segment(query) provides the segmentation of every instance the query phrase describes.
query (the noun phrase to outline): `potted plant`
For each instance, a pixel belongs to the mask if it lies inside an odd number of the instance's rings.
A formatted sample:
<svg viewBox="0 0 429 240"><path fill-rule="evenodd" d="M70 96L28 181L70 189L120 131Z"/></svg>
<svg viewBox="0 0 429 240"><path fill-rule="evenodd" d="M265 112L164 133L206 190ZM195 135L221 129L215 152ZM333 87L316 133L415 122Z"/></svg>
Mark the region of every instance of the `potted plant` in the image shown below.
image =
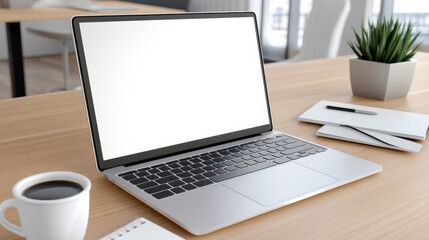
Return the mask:
<svg viewBox="0 0 429 240"><path fill-rule="evenodd" d="M353 94L357 96L361 96L381 100L387 100L406 97L410 88L414 73L416 61L412 59L421 43L416 46L412 49L412 45L420 34L420 31L416 36L412 37L412 27L411 23L403 24L392 18L389 20L384 19L378 21L376 25L369 22L368 32L362 25L362 31L360 36L353 28L356 39L356 43L350 42L348 44L358 57L350 59L350 77Z"/></svg>

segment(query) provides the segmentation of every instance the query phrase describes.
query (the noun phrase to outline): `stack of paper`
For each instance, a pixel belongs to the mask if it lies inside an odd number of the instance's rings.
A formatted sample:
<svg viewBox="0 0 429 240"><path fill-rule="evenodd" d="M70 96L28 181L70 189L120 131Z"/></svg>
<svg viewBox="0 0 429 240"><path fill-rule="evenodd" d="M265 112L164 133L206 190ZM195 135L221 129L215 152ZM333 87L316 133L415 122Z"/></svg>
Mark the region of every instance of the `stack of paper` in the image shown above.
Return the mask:
<svg viewBox="0 0 429 240"><path fill-rule="evenodd" d="M425 140L429 126L429 115L405 112L384 109L364 106L326 101L322 100L301 115L298 120L302 121L320 124L326 124L317 133L318 136L328 137L338 139L366 144L412 152L417 152L421 150L422 145L408 140L403 139L400 137L419 140ZM332 106L373 112L375 115L364 114L358 113L328 109L327 106Z"/></svg>

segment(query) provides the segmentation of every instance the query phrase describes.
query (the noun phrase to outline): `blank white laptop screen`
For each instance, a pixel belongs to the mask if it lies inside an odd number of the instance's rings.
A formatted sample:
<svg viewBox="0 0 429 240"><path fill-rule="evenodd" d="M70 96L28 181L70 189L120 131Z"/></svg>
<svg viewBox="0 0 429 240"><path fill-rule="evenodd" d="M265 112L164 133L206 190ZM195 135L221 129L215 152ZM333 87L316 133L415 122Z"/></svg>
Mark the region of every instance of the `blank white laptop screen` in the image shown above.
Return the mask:
<svg viewBox="0 0 429 240"><path fill-rule="evenodd" d="M82 39L103 157L106 160L174 145L265 125L270 123L256 33L253 18L249 17L234 18L192 19L98 22L80 23Z"/></svg>

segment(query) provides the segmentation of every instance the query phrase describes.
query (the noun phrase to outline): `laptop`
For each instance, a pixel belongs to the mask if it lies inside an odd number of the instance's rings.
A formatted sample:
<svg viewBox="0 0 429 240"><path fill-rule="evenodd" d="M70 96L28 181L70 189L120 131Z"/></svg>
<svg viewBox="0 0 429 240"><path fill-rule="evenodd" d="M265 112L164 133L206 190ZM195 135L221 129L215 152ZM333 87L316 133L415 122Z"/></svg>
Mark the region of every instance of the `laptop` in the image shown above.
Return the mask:
<svg viewBox="0 0 429 240"><path fill-rule="evenodd" d="M200 235L211 232L374 174L383 170L380 165L277 131L273 131L261 50L255 15L249 12L227 13L198 13L139 15L77 16L72 19L72 24L97 169L115 184L193 234Z"/></svg>

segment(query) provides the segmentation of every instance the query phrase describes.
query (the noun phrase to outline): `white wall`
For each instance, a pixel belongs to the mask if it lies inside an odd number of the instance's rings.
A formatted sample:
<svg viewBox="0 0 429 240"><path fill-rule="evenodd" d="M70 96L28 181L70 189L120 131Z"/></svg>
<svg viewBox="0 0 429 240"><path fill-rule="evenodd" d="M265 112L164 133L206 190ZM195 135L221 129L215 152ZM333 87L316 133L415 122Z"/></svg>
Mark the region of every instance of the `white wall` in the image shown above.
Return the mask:
<svg viewBox="0 0 429 240"><path fill-rule="evenodd" d="M368 20L371 16L373 7L373 0L351 0L351 10L349 14L348 18L344 27L343 34L338 55L338 56L352 54L354 53L348 45L348 41L354 41L355 38L353 30L354 27L360 35L360 31L362 23L367 24Z"/></svg>
<svg viewBox="0 0 429 240"><path fill-rule="evenodd" d="M69 20L52 20L48 21L39 21L21 22L21 33L23 49L23 53L24 57L30 57L50 55L57 54L61 54L61 45L59 41L49 39L32 34L27 31L26 27L30 26L63 27L69 27ZM8 59L8 55L6 33L6 23L0 23L0 60ZM74 48L71 43L69 49L74 52Z"/></svg>

